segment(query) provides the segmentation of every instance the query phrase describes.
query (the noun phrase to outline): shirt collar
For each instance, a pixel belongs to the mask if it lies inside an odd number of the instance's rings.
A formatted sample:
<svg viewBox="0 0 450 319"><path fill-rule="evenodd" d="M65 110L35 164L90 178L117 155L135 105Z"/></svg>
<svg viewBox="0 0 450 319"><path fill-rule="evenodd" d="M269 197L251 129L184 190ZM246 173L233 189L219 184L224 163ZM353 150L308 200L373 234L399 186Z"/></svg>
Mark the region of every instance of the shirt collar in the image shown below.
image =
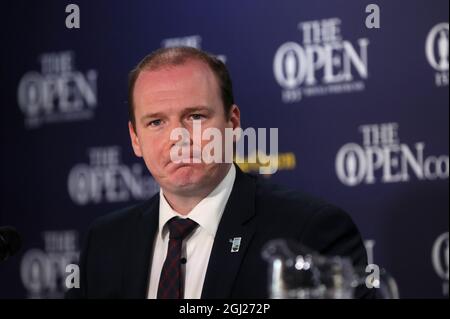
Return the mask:
<svg viewBox="0 0 450 319"><path fill-rule="evenodd" d="M215 236L216 232L234 183L236 175L236 170L233 163L227 174L223 179L209 195L204 198L186 215L181 215L172 209L165 197L161 188L160 191L159 218L159 235L163 238L166 230L165 225L172 217L189 218L197 223L202 228L206 230L211 236Z"/></svg>

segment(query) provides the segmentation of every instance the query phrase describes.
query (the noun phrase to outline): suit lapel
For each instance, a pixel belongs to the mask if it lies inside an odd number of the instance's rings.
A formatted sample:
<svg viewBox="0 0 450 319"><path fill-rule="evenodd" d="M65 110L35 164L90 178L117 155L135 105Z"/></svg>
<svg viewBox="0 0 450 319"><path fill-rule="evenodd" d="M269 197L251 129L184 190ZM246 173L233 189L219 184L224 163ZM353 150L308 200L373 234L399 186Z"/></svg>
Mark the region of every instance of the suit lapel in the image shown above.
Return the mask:
<svg viewBox="0 0 450 319"><path fill-rule="evenodd" d="M236 178L234 185L218 228L212 249L202 292L202 298L230 298L234 282L247 249L254 233L254 225L249 223L255 212L254 202L256 185L253 179L245 175L236 165ZM126 298L146 298L147 293L154 240L158 228L159 210L159 194L140 208L140 212L130 232L129 237L128 249L124 252L123 265L122 291L119 293ZM240 238L240 244L237 252L232 252L232 240Z"/></svg>
<svg viewBox="0 0 450 319"><path fill-rule="evenodd" d="M254 224L248 222L254 215L255 211L254 204L256 184L253 179L245 175L236 165L236 177L231 194L226 206L218 228L212 249L202 292L202 298L230 298L234 282L247 249L254 233ZM240 237L240 244L237 251L232 252L232 244L233 238L236 244Z"/></svg>
<svg viewBox="0 0 450 319"><path fill-rule="evenodd" d="M122 281L122 292L119 293L126 298L146 298L149 280L150 268L152 256L153 243L157 231L159 220L159 193L143 206L136 219L135 223L130 231L128 248L126 252L123 262L124 271Z"/></svg>

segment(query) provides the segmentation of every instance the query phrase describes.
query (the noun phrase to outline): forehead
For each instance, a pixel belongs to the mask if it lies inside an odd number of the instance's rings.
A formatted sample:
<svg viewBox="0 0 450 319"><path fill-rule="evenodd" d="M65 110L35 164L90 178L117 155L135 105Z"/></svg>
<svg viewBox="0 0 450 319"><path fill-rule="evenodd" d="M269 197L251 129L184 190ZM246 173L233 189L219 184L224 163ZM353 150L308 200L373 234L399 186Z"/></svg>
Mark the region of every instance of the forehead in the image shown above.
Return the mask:
<svg viewBox="0 0 450 319"><path fill-rule="evenodd" d="M219 96L219 90L217 80L215 76L208 66L203 62L192 60L180 65L172 66L166 66L153 70L143 70L139 75L136 81L133 96L135 106L150 105L182 100L186 103L212 103L211 99L217 99Z"/></svg>

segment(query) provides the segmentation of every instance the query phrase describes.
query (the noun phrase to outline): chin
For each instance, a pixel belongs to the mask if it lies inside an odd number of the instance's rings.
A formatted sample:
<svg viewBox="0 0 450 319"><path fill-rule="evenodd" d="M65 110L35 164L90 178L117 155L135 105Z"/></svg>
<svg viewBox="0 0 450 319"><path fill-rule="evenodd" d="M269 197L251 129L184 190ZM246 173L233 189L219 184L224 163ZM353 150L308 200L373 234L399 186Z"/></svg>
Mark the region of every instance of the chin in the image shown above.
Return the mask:
<svg viewBox="0 0 450 319"><path fill-rule="evenodd" d="M205 171L200 167L196 167L192 165L187 165L189 166L184 166L179 168L171 174L171 180L173 184L177 187L186 187L198 185L205 177Z"/></svg>

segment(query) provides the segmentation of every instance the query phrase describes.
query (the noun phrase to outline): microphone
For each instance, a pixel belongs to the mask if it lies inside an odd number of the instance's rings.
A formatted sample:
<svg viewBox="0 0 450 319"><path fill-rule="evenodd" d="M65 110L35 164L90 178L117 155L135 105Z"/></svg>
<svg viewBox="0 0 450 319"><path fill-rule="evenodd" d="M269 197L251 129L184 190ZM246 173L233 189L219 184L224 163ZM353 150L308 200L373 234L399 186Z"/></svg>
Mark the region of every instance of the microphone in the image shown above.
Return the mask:
<svg viewBox="0 0 450 319"><path fill-rule="evenodd" d="M16 229L10 226L0 227L0 262L6 260L10 256L12 256L20 250L22 243L20 236L16 230Z"/></svg>
<svg viewBox="0 0 450 319"><path fill-rule="evenodd" d="M187 260L185 257L182 257L180 260L181 264L186 264Z"/></svg>

